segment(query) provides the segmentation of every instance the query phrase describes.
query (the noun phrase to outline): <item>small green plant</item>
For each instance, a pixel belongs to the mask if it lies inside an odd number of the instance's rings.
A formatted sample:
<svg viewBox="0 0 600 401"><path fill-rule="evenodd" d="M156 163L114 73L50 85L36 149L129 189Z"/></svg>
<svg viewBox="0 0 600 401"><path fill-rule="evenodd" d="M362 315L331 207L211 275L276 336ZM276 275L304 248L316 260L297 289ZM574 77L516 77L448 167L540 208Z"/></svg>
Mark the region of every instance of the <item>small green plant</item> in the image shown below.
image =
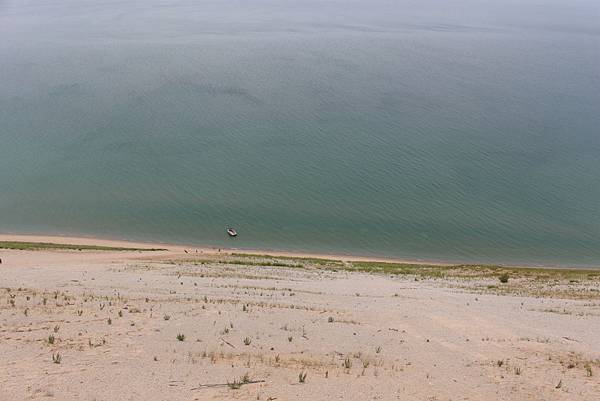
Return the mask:
<svg viewBox="0 0 600 401"><path fill-rule="evenodd" d="M509 280L509 275L506 271L505 273L502 273L499 277L499 281L502 283L507 283Z"/></svg>
<svg viewBox="0 0 600 401"><path fill-rule="evenodd" d="M163 316L163 319L166 321L170 320L171 316L166 314Z"/></svg>
<svg viewBox="0 0 600 401"><path fill-rule="evenodd" d="M60 364L62 359L61 354L57 352L52 354L52 359L53 363L58 364Z"/></svg>
<svg viewBox="0 0 600 401"><path fill-rule="evenodd" d="M53 335L49 335L48 340L47 340L49 344L54 344L55 340L55 336Z"/></svg>
<svg viewBox="0 0 600 401"><path fill-rule="evenodd" d="M53 329L54 333L57 333L59 331L60 327L59 325L55 325Z"/></svg>
<svg viewBox="0 0 600 401"><path fill-rule="evenodd" d="M592 377L593 375L593 373L591 365L587 364L585 366L586 372L588 377Z"/></svg>
<svg viewBox="0 0 600 401"><path fill-rule="evenodd" d="M179 341L183 342L185 339L185 335L181 333L179 333L178 335L177 333L176 339Z"/></svg>
<svg viewBox="0 0 600 401"><path fill-rule="evenodd" d="M515 376L516 375L521 375L522 371L520 367L518 366L517 365L514 369Z"/></svg>
<svg viewBox="0 0 600 401"><path fill-rule="evenodd" d="M298 377L299 379L299 383L305 383L307 375L307 372L300 372Z"/></svg>
<svg viewBox="0 0 600 401"><path fill-rule="evenodd" d="M244 345L248 346L249 345L251 344L251 339L249 337L245 337L243 341Z"/></svg>
<svg viewBox="0 0 600 401"><path fill-rule="evenodd" d="M293 341L293 337L291 336L288 337L288 342L292 342Z"/></svg>
<svg viewBox="0 0 600 401"><path fill-rule="evenodd" d="M243 304L242 310L243 312L247 312L248 310L247 306L245 305L247 304Z"/></svg>
<svg viewBox="0 0 600 401"><path fill-rule="evenodd" d="M343 367L347 369L350 369L352 366L352 362L350 358L348 357L346 357L343 363Z"/></svg>
<svg viewBox="0 0 600 401"><path fill-rule="evenodd" d="M123 314L122 310L119 310L118 315L120 317L124 316L123 315Z"/></svg>
<svg viewBox="0 0 600 401"><path fill-rule="evenodd" d="M237 389L241 388L242 384L239 380L236 379L232 381L234 382L227 382L227 386L231 389L233 390L237 390Z"/></svg>
<svg viewBox="0 0 600 401"><path fill-rule="evenodd" d="M328 316L328 323L333 323L334 322L334 318L330 316L329 318Z"/></svg>
<svg viewBox="0 0 600 401"><path fill-rule="evenodd" d="M247 384L251 382L251 380L248 374L248 372L238 379L233 380L233 382L227 382L227 386L231 389L235 390L240 389L242 385Z"/></svg>
<svg viewBox="0 0 600 401"><path fill-rule="evenodd" d="M497 364L498 367L502 367L504 363L504 360L497 360L496 364Z"/></svg>
<svg viewBox="0 0 600 401"><path fill-rule="evenodd" d="M111 325L112 324L112 320L113 319L109 318L107 320L108 325Z"/></svg>

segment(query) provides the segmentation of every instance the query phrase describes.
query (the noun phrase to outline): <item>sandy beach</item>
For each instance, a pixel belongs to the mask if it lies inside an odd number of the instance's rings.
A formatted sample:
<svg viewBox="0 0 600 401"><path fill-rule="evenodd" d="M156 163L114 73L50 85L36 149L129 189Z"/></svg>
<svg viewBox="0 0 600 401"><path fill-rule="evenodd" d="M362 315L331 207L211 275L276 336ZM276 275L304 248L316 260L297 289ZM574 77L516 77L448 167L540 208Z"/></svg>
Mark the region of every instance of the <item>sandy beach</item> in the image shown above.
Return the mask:
<svg viewBox="0 0 600 401"><path fill-rule="evenodd" d="M158 248L163 250L0 249L0 353L5 361L0 366L0 400L488 400L600 400L600 270L523 269L482 266L451 266L428 264L382 263L376 260L314 255L250 252L82 238L0 235L0 240L132 248Z"/></svg>

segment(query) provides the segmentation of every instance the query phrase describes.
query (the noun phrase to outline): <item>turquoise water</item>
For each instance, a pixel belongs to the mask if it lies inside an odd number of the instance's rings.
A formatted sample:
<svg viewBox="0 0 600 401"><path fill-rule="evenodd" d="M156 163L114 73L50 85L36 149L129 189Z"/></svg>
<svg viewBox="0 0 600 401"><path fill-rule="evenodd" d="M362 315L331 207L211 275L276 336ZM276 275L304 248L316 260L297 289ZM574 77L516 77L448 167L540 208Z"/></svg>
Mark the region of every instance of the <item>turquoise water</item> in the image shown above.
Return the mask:
<svg viewBox="0 0 600 401"><path fill-rule="evenodd" d="M77 234L215 245L465 261L542 264L600 265L600 5L596 0L370 1L249 0L245 1L8 1L0 4L0 232ZM223 229L234 225L241 236L231 241Z"/></svg>

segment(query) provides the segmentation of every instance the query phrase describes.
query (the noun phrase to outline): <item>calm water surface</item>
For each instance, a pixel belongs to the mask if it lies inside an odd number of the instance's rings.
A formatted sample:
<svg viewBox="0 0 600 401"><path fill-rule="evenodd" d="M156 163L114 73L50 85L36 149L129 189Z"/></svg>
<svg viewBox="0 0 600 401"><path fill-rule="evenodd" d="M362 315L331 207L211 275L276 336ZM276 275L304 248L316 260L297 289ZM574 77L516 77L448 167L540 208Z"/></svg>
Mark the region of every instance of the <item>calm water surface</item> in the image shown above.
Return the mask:
<svg viewBox="0 0 600 401"><path fill-rule="evenodd" d="M396 0L294 0L198 1L0 0L0 232L83 234L144 240L465 261L544 264L600 265L600 2L593 0ZM237 228L241 236L232 242L223 231L229 224Z"/></svg>

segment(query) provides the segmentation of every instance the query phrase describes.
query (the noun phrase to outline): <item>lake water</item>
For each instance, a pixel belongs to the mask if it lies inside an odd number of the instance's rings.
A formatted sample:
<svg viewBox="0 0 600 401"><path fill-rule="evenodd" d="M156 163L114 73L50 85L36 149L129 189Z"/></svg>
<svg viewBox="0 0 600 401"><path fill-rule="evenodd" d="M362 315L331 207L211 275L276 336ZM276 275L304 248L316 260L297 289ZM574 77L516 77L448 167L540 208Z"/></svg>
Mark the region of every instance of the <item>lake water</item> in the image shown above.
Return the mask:
<svg viewBox="0 0 600 401"><path fill-rule="evenodd" d="M0 232L61 233L213 245L447 260L537 264L600 265L600 3L596 0L368 0L320 1L316 0L110 1L54 0L46 1L0 0ZM241 233L237 240L228 239L224 230L231 225Z"/></svg>

